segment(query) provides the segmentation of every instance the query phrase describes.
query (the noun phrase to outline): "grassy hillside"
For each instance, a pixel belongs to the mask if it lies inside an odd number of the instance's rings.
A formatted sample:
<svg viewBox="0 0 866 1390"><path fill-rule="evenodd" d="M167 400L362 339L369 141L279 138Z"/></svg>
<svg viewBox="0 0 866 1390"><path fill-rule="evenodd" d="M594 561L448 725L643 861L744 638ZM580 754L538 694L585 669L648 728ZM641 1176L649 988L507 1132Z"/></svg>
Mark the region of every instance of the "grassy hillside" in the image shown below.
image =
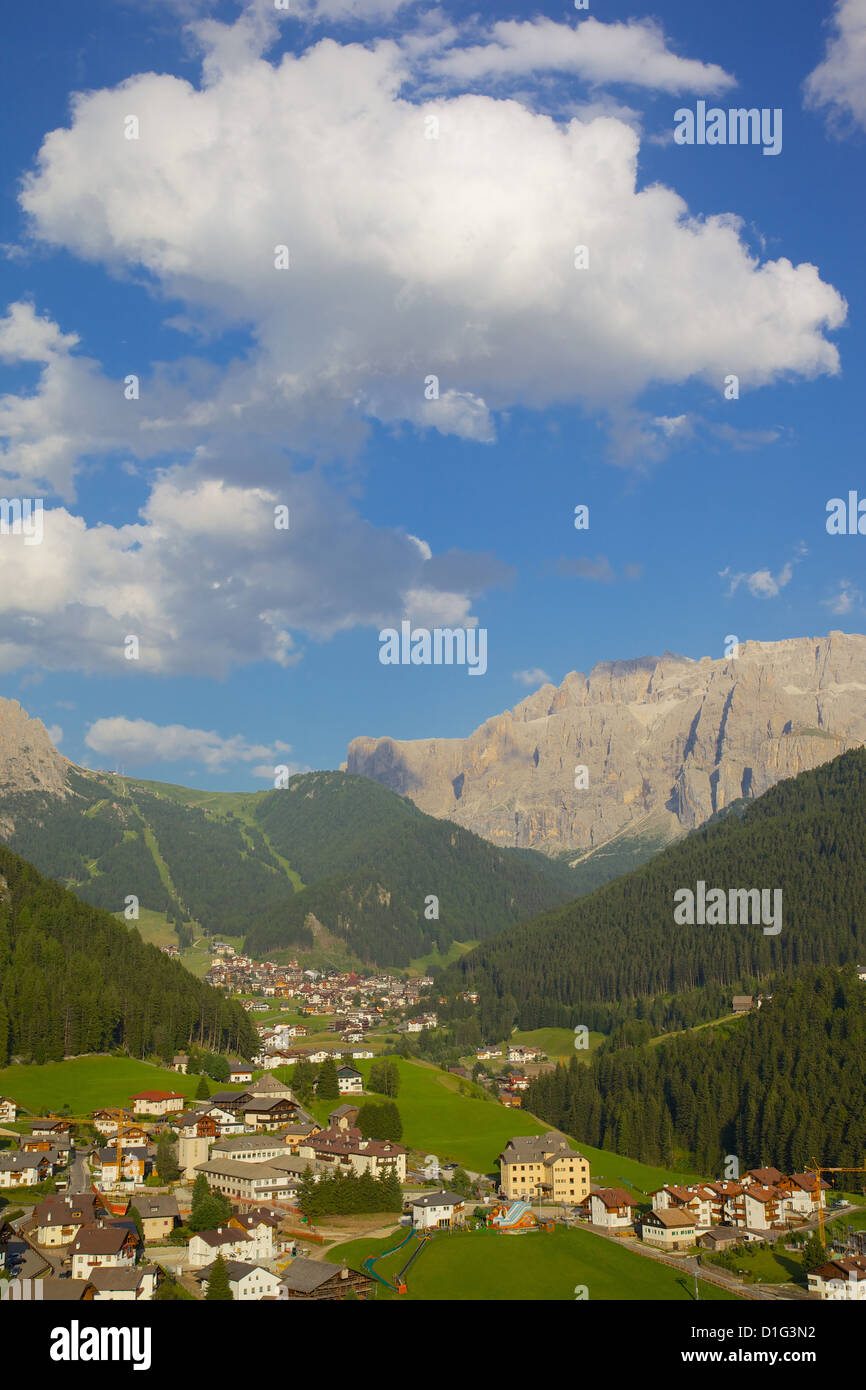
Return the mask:
<svg viewBox="0 0 866 1390"><path fill-rule="evenodd" d="M38 1065L13 1065L0 1070L0 1093L16 1100L20 1107L35 1115L57 1112L67 1106L72 1115L81 1115L100 1107L128 1105L130 1096L142 1090L157 1089L177 1091L192 1099L200 1082L200 1076L186 1076L132 1058L94 1055Z"/></svg>

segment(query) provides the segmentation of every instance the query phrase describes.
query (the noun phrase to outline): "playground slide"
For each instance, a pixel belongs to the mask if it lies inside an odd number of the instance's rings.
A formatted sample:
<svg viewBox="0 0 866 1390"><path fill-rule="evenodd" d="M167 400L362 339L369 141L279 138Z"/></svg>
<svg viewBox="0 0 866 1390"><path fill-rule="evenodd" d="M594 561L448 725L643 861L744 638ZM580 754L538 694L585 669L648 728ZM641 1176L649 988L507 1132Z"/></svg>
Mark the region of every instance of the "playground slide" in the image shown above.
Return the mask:
<svg viewBox="0 0 866 1390"><path fill-rule="evenodd" d="M405 1277L407 1272L426 1244L432 1239L429 1234L418 1237L416 1248L412 1252L409 1258L396 1275L395 1282L390 1281L376 1271L373 1266L377 1263L404 1248L416 1235L415 1229L410 1229L409 1233L393 1247L377 1256L369 1256L363 1262L363 1267L367 1273L399 1294L405 1293L407 1288Z"/></svg>
<svg viewBox="0 0 866 1390"><path fill-rule="evenodd" d="M416 1235L411 1226L406 1236L394 1246L377 1256L368 1256L363 1262L363 1269L377 1280L395 1291L399 1291L396 1284L386 1279L378 1273L373 1266L380 1261L385 1259L404 1247Z"/></svg>

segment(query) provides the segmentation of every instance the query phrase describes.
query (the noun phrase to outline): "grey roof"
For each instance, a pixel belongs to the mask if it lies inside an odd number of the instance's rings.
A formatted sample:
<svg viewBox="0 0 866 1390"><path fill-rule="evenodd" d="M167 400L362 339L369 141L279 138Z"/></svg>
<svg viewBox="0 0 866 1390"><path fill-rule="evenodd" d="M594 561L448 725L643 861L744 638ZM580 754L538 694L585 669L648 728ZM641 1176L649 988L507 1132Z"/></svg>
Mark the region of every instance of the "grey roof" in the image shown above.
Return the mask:
<svg viewBox="0 0 866 1390"><path fill-rule="evenodd" d="M253 1271L260 1270L266 1273L270 1273L265 1266L236 1260L224 1260L229 1279L233 1281L239 1280ZM214 1267L215 1261L202 1268L192 1272L193 1278L200 1282L209 1281Z"/></svg>
<svg viewBox="0 0 866 1390"><path fill-rule="evenodd" d="M254 1095L269 1094L284 1094L287 1092L291 1095L291 1087L285 1083L280 1081L275 1077L267 1074L251 1084L249 1088L249 1093Z"/></svg>
<svg viewBox="0 0 866 1390"><path fill-rule="evenodd" d="M464 1203L465 1199L454 1191L442 1190L426 1193L411 1200L411 1206L425 1207L449 1205L454 1206Z"/></svg>
<svg viewBox="0 0 866 1390"><path fill-rule="evenodd" d="M295 1258L282 1275L280 1282L288 1288L300 1292L312 1292L332 1278L340 1274L340 1267L325 1261L318 1261L299 1256Z"/></svg>
<svg viewBox="0 0 866 1390"><path fill-rule="evenodd" d="M510 1139L503 1153L499 1155L500 1159L504 1158L509 1163L530 1161L537 1163L544 1161L545 1155L552 1154L556 1157L567 1156L583 1157L576 1150L572 1149L570 1142L565 1135L557 1131L549 1131L539 1136L518 1136Z"/></svg>
<svg viewBox="0 0 866 1390"><path fill-rule="evenodd" d="M329 1118L335 1116L342 1116L351 1113L357 1113L360 1108L356 1105L352 1105L347 1103L341 1105L329 1113Z"/></svg>
<svg viewBox="0 0 866 1390"><path fill-rule="evenodd" d="M215 1141L212 1150L212 1155L228 1154L250 1150L258 1150L265 1146L272 1148L275 1154L281 1152L285 1147L284 1141L279 1134L260 1133L251 1135L246 1134L226 1136Z"/></svg>
<svg viewBox="0 0 866 1390"><path fill-rule="evenodd" d="M80 1301L83 1297L85 1292L91 1285L91 1281L87 1279L62 1278L51 1276L45 1276L41 1281L42 1299L46 1301Z"/></svg>
<svg viewBox="0 0 866 1390"><path fill-rule="evenodd" d="M176 1197L170 1194L140 1195L136 1194L132 1203L136 1208L143 1220L159 1217L175 1217L180 1216Z"/></svg>

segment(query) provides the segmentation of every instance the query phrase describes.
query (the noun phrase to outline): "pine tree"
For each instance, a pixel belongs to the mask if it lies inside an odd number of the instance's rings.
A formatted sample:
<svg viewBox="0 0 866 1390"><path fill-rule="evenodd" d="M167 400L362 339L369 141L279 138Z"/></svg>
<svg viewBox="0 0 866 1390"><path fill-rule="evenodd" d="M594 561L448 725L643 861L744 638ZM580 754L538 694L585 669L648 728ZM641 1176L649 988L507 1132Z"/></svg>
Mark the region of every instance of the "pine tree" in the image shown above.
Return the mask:
<svg viewBox="0 0 866 1390"><path fill-rule="evenodd" d="M329 1100L338 1099L340 1095L336 1064L334 1060L329 1057L321 1066L318 1074L317 1095L320 1100Z"/></svg>
<svg viewBox="0 0 866 1390"><path fill-rule="evenodd" d="M213 1264L209 1275L207 1292L205 1296L206 1301L232 1301L234 1297L230 1286L227 1268L223 1255L219 1253Z"/></svg>
<svg viewBox="0 0 866 1390"><path fill-rule="evenodd" d="M195 1098L199 1100L207 1100L210 1096L210 1091L207 1079L204 1073L202 1073L195 1094Z"/></svg>

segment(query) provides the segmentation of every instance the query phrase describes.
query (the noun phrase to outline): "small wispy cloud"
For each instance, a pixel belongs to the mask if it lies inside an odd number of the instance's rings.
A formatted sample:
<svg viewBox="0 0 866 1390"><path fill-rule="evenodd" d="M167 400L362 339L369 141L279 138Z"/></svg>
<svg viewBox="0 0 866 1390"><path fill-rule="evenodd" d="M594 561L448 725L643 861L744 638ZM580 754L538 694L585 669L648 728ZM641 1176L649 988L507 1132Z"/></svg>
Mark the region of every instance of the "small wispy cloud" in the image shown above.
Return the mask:
<svg viewBox="0 0 866 1390"><path fill-rule="evenodd" d="M838 616L842 616L864 607L864 593L849 580L841 580L837 593L826 599L820 601L822 605L828 607L831 613Z"/></svg>
<svg viewBox="0 0 866 1390"><path fill-rule="evenodd" d="M536 667L513 672L512 678L522 684L528 687L536 687L546 684L553 684L551 676L541 668Z"/></svg>

